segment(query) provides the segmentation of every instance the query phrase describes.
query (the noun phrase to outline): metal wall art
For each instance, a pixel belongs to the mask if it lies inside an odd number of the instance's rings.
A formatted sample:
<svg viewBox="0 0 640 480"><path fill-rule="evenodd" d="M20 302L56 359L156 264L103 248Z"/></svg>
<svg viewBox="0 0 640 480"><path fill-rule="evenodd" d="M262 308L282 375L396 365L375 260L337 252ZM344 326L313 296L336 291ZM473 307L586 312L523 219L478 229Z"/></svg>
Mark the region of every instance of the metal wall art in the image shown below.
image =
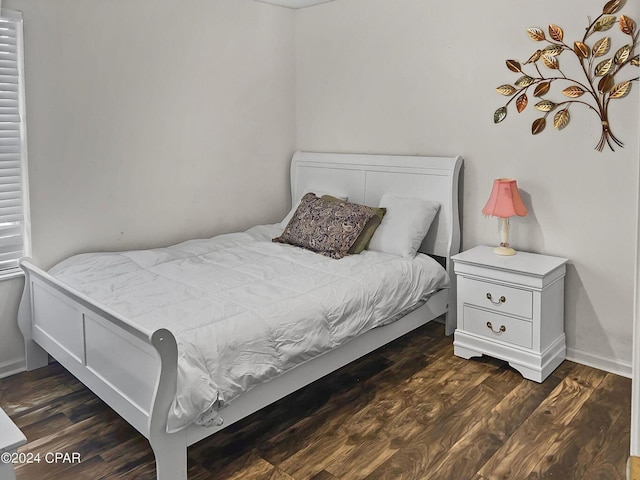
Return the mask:
<svg viewBox="0 0 640 480"><path fill-rule="evenodd" d="M601 137L595 148L601 152L607 144L613 152L614 144L623 147L623 142L616 138L609 123L608 110L610 101L628 96L633 82L640 78L620 79L626 66L636 67L640 66L639 56L635 54L639 33L634 21L624 15L616 15L624 4L624 0L611 0L606 3L601 14L589 24L582 39L574 41L572 46L566 43L562 28L551 23L548 28L548 37L541 28L528 28L527 33L533 41L547 43L545 47L537 49L524 64L516 60L506 60L506 65L509 70L520 75L514 83L498 86L497 92L510 98L504 106L497 109L494 114L494 123L501 123L507 116L507 108L513 101L518 112L523 112L529 103L528 92L538 99L533 107L545 115L532 122L532 135L540 134L547 126L547 117L553 113L553 126L560 131L570 123L570 110L576 103L587 107L600 117L602 129ZM621 31L628 36L628 43L617 49L612 56L612 39L606 34L614 25L618 25ZM579 74L577 79L566 76L560 66L560 57L578 60ZM562 102L549 99L553 87L557 87L565 97ZM525 67L530 72L525 74Z"/></svg>

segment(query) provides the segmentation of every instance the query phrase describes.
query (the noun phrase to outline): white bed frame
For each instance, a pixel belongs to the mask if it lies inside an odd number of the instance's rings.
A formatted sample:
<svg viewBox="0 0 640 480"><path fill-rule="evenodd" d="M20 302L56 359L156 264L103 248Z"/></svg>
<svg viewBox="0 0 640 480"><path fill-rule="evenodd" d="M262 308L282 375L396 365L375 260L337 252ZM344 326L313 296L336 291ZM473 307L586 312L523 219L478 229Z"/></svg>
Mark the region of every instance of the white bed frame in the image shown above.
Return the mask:
<svg viewBox="0 0 640 480"><path fill-rule="evenodd" d="M432 320L446 314L446 333L451 334L455 328L455 283L450 257L459 252L460 230L458 203L458 182L462 161L460 157L445 158L408 156L366 155L296 152L291 167L292 200L296 200L306 191L315 189L349 195L349 201L376 206L382 194L388 192L437 200L442 206L421 248L421 252L444 257L452 286L435 293L426 304L390 325L374 329L340 347L251 390L221 410L224 425L209 428L193 425L177 433L166 433L168 411L176 393L178 351L175 337L166 329L147 331L81 293L63 284L25 258L20 262L26 278L19 314L19 325L25 340L27 369L32 370L47 365L49 353L60 363L149 440L155 455L158 480L187 480L187 447L312 382Z"/></svg>

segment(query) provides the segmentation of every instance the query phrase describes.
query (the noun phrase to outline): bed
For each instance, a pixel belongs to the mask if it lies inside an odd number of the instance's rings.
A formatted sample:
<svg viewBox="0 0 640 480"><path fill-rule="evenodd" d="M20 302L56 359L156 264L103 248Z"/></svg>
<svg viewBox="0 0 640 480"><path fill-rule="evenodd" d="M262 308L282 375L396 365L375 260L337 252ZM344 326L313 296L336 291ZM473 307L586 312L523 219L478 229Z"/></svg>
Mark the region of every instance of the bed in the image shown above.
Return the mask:
<svg viewBox="0 0 640 480"><path fill-rule="evenodd" d="M410 301L412 308L401 308L401 318L394 314L357 334L350 332L337 344L276 375L241 392L230 402L216 402L212 420L195 423L191 421L177 427L170 424L182 373L182 345L185 341L181 333L158 322L133 320L133 314L116 303L116 308L99 295L66 279L63 268L46 273L27 258L20 262L27 278L19 313L19 325L24 337L28 370L46 365L50 354L149 440L155 455L157 478L161 480L187 479L187 447L213 434L273 402L434 319L443 318L449 335L455 330L455 285L450 257L459 251L460 227L458 205L458 182L462 161L461 157L430 157L296 152L291 163L291 192L294 202L310 191L342 193L350 202L376 206L384 195L390 193L436 201L440 207L419 251L437 258L445 267L450 282L447 288L434 289L423 302ZM272 236L275 227L262 226L240 234L225 236L211 242L188 243L178 249L134 254L136 266L150 256L154 258L170 253L178 257L206 247L216 250L221 242L239 250L231 255L249 257L255 241L278 257L286 247L264 241ZM325 260L307 252L299 255L316 270L323 269L327 262L340 262L344 269L360 260ZM379 264L386 263L386 257L372 253L365 254ZM89 257L99 264L103 257ZM406 277L414 274L402 269Z"/></svg>

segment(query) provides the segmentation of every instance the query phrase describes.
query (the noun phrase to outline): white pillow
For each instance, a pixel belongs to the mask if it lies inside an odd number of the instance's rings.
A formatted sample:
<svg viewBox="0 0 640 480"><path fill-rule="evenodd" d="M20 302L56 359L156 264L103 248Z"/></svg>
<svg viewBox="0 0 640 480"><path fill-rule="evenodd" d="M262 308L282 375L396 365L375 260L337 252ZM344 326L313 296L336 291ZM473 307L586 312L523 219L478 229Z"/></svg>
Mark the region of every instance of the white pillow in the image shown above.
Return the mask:
<svg viewBox="0 0 640 480"><path fill-rule="evenodd" d="M320 197L324 195L329 195L339 199L343 201L348 201L348 196L344 194L340 194L326 191L322 189L306 189L302 194L296 202L293 207L285 217L280 223L280 228L284 229L287 226L294 214L300 204L302 197L308 193L313 193L317 196Z"/></svg>
<svg viewBox="0 0 640 480"><path fill-rule="evenodd" d="M379 206L388 209L380 225L371 239L368 249L392 254L408 258L414 258L432 223L440 207L439 203L433 201L414 198L397 196L392 194L384 194L380 201Z"/></svg>

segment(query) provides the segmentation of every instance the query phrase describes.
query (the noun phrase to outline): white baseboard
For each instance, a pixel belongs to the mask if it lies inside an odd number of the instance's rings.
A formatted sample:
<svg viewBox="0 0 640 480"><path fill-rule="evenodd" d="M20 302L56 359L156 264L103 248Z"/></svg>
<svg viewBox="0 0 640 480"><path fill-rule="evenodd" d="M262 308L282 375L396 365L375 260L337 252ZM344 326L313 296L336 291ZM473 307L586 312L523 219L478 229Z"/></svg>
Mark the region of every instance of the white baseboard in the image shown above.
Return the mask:
<svg viewBox="0 0 640 480"><path fill-rule="evenodd" d="M603 357L572 348L567 348L566 359L578 363L615 374L629 378L632 378L632 363Z"/></svg>
<svg viewBox="0 0 640 480"><path fill-rule="evenodd" d="M567 348L566 359L578 363L632 379L632 366L630 362L625 362L618 360L614 360L571 348ZM26 366L24 358L20 358L0 363L0 379L25 371L26 371Z"/></svg>
<svg viewBox="0 0 640 480"><path fill-rule="evenodd" d="M0 379L22 372L26 370L25 358L20 358L0 363Z"/></svg>

